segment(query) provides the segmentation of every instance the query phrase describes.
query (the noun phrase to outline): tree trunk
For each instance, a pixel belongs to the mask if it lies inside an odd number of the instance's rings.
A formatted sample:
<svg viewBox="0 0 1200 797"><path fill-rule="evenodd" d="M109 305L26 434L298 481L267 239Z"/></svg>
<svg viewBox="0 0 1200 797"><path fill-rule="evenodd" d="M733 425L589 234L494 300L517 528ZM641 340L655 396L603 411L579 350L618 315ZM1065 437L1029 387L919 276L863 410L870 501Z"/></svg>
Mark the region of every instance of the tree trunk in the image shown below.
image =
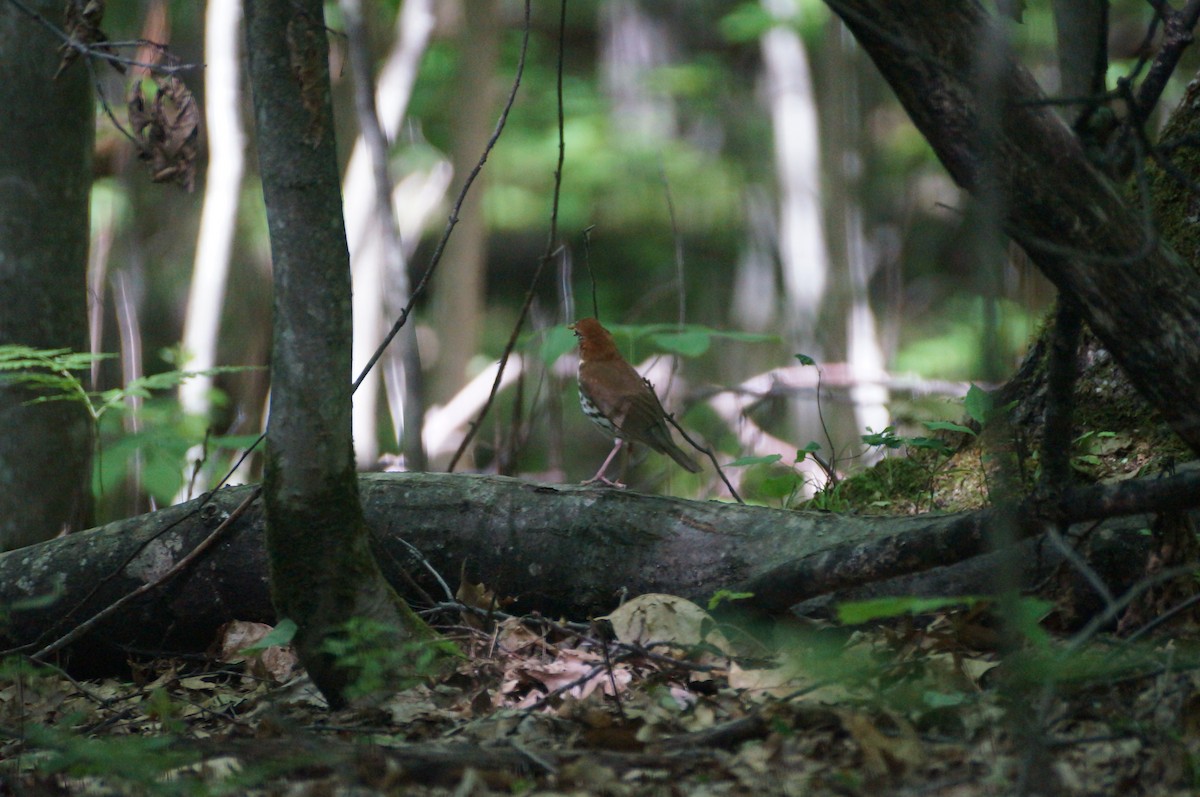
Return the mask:
<svg viewBox="0 0 1200 797"><path fill-rule="evenodd" d="M328 69L328 50L321 3L316 0L247 0L247 39L261 173L271 241L275 292L272 386L264 490L272 594L277 613L298 623L296 646L302 662L332 707L344 704L355 675L329 652L329 643L344 633L351 618L363 618L390 625L396 644L430 639L434 635L388 586L371 554L359 500L351 438L351 306L349 265L337 171Z"/></svg>
<svg viewBox="0 0 1200 797"><path fill-rule="evenodd" d="M77 60L55 79L61 57L56 37L10 5L0 15L0 63L4 65L0 88L0 293L6 304L0 315L0 343L87 351L86 269L89 238L89 199L94 131L93 102L87 65ZM9 550L86 526L90 521L90 462L93 429L84 410L74 402L60 401L30 405L34 392L0 383L0 550ZM30 5L47 18L62 23L63 3L40 0Z"/></svg>
<svg viewBox="0 0 1200 797"><path fill-rule="evenodd" d="M985 130L986 109L970 78L976 71L979 43L995 23L975 1L949 4L920 0L828 0L866 50L954 179L979 197L996 196L1004 210L1004 229L1066 297L1078 303L1085 320L1133 383L1194 451L1200 451L1200 353L1200 276L1147 229L1142 213L1127 205L1112 182L1090 164L1077 138L1053 111L1029 73L1008 55L1001 57L997 83L1002 108L996 129Z"/></svg>

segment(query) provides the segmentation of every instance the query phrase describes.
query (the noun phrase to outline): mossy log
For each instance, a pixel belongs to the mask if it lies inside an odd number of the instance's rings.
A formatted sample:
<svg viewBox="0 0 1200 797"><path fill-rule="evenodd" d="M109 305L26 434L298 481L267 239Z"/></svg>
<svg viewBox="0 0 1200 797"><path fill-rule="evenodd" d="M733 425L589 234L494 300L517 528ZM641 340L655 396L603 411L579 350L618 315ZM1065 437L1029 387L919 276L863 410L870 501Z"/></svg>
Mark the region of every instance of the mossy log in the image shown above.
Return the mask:
<svg viewBox="0 0 1200 797"><path fill-rule="evenodd" d="M430 571L438 571L453 591L462 577L514 600L506 611L581 619L611 611L624 595L663 591L703 602L721 588L755 592L742 606L764 614L778 614L806 599L856 588L920 594L977 594L995 589L987 559L990 528L1016 516L995 510L900 517L854 516L684 500L610 489L532 483L503 477L435 474L378 474L361 476L363 507L377 557L387 578L420 609L423 591L437 601L448 598ZM33 653L127 594L158 578L216 529L254 489L239 487L216 492L206 504L196 501L0 555L0 604L12 608L3 632L3 646ZM272 622L261 508L255 505L228 526L219 541L183 571L123 607L68 646L68 663L77 671L106 670L132 654L174 654L203 652L222 623L232 619ZM1150 539L1140 533L1151 521L1136 514L1089 530L1090 561L1115 594L1139 579ZM1062 562L1054 549L1031 540L1022 558L1031 582ZM1089 505L1064 498L1074 517L1094 517L1118 507L1102 495ZM1079 601L1094 608L1096 597L1081 587ZM1027 538L1041 528L1032 521L1018 525ZM879 585L908 573L908 580Z"/></svg>

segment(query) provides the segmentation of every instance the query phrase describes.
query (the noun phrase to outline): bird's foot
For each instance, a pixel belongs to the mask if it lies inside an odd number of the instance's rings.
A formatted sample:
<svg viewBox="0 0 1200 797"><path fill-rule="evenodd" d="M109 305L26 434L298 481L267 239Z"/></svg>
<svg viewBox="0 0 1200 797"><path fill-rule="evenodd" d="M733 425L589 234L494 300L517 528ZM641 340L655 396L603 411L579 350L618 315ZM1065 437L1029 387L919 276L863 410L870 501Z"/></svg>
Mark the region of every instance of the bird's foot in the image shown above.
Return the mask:
<svg viewBox="0 0 1200 797"><path fill-rule="evenodd" d="M609 480L602 475L597 475L582 482L581 485L586 486L597 484L601 484L605 486L620 489L625 489L627 485L618 481Z"/></svg>

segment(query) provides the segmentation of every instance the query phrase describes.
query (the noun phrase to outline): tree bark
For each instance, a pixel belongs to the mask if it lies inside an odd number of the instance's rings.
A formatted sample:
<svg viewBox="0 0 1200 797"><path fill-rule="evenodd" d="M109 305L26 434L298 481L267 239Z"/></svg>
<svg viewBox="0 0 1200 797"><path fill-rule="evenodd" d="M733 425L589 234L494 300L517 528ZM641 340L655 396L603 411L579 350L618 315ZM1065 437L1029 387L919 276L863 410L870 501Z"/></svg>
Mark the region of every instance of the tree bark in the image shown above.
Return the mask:
<svg viewBox="0 0 1200 797"><path fill-rule="evenodd" d="M998 73L1002 110L995 130L980 124L987 114L971 77L977 73L978 43L988 36L994 22L976 1L949 4L918 0L827 0L864 47L953 178L978 197L999 196L1006 231L1061 291L1078 302L1085 320L1141 392L1195 452L1200 450L1200 335L1200 276L1148 229L1143 213L1125 204L1116 186L1088 162L1079 141L1050 107L1030 74L1006 54Z"/></svg>
<svg viewBox="0 0 1200 797"><path fill-rule="evenodd" d="M722 587L756 593L738 605L771 614L825 593L869 586L867 594L981 594L990 588L986 548L986 530L997 510L894 518L850 516L693 501L581 486L534 484L504 477L415 474L369 474L360 477L365 519L387 578L412 599L448 599L429 569L440 572L454 591L461 577L513 600L506 611L581 618L611 611L625 594L670 593L703 603ZM199 500L0 556L0 605L17 605L42 595L54 600L14 611L0 641L4 646L46 645L130 591L155 580L220 525L253 488L220 490L203 509ZM129 605L74 644L70 663L81 670L112 668L132 652L168 654L205 650L221 623L234 619L274 622L268 587L263 513L258 503L230 526L218 543L189 569ZM1116 595L1140 578L1149 538L1139 533L1150 521L1133 514L1124 520L1105 522L1088 536L1098 552L1092 559ZM1053 511L1078 520L1139 509L1125 501L1147 489L1160 491L1136 500L1178 510L1164 494L1191 497L1166 480L1078 490ZM1052 549L1027 548L1030 579L1039 579L1060 562ZM1080 595L1081 618L1098 607L1095 595ZM904 573L925 573L922 579L877 586ZM959 560L971 560L961 571L948 567ZM1028 534L1040 530L1036 523L1025 523Z"/></svg>
<svg viewBox="0 0 1200 797"><path fill-rule="evenodd" d="M93 103L87 65L79 60L54 79L61 58L57 38L10 5L0 15L0 62L4 65L0 88L0 293L6 304L0 315L0 343L87 351L86 271L89 236L89 203L94 132ZM9 550L89 525L92 430L87 413L74 402L60 401L30 405L34 392L0 383L0 550ZM48 19L61 20L63 4L44 0L30 5Z"/></svg>
<svg viewBox="0 0 1200 797"><path fill-rule="evenodd" d="M396 644L431 640L434 635L388 586L370 552L358 494L351 437L351 305L349 259L344 228L331 106L326 33L320 0L246 0L247 40L261 173L270 234L275 292L271 396L264 483L264 498L273 600L279 614L297 622L296 648L310 676L334 708L346 703L355 673L337 661L326 644L343 633L352 617L373 620L390 627Z"/></svg>

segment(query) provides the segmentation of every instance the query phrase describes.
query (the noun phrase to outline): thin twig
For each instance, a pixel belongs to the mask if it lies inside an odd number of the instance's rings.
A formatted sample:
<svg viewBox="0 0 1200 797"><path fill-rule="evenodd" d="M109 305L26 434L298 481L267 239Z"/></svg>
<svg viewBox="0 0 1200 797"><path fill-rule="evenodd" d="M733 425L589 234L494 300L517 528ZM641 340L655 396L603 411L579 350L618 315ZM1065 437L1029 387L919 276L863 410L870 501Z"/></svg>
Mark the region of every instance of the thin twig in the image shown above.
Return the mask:
<svg viewBox="0 0 1200 797"><path fill-rule="evenodd" d="M596 279L591 267L590 258L590 248L591 232L595 229L595 225L590 225L583 230L584 253L584 262L589 278L591 298L592 300L592 317L599 319Z"/></svg>
<svg viewBox="0 0 1200 797"><path fill-rule="evenodd" d="M671 414L664 414L667 420L695 450L701 452L707 456L734 499L740 504L746 504L740 496L721 467L711 447L707 446L702 446L693 439Z"/></svg>
<svg viewBox="0 0 1200 797"><path fill-rule="evenodd" d="M171 75L179 72L197 69L203 65L177 63L171 64L147 63L105 52L98 47L76 40L37 11L20 0L7 0L22 13L44 28L66 45L88 59L98 59L125 66L142 68L148 71ZM139 48L149 46L160 48L165 51L167 45L140 39L116 42L110 41L97 42L100 46L108 48L129 47Z"/></svg>

